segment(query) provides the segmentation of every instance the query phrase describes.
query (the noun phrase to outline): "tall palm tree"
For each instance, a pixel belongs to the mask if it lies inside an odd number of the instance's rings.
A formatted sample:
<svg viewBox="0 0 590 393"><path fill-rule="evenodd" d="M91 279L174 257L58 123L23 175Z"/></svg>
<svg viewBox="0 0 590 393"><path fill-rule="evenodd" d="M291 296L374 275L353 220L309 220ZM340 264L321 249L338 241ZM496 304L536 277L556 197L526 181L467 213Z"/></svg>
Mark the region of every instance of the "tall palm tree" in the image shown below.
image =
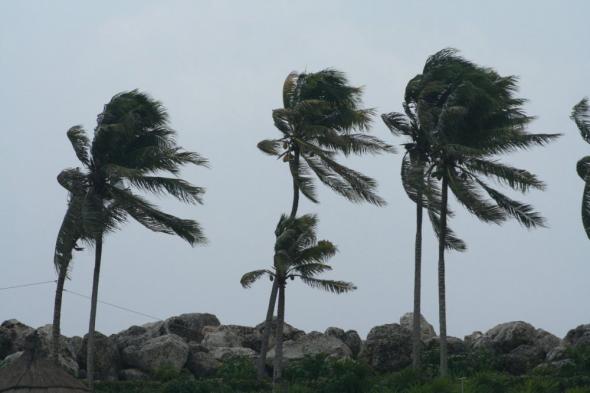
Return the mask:
<svg viewBox="0 0 590 393"><path fill-rule="evenodd" d="M361 173L344 166L336 161L337 154L376 154L386 152L393 152L393 147L367 133L374 113L372 109L361 108L362 87L351 87L344 73L331 69L326 69L315 73L303 73L293 72L288 75L283 86L283 108L273 110L274 124L281 133L281 138L263 140L258 144L259 150L288 162L293 186L293 195L290 217L295 218L298 210L300 193L314 203L318 203L313 175L334 191L354 202L366 201L381 207L386 202L376 194L377 181ZM278 285L275 280L271 289L258 365L258 376L263 377L265 373L266 356L278 289Z"/></svg>
<svg viewBox="0 0 590 393"><path fill-rule="evenodd" d="M578 161L577 166L577 174L584 180L585 184L582 200L582 205L581 212L584 229L588 237L590 238L590 173L590 156L586 156ZM577 104L573 108L571 118L576 124L582 137L586 142L590 143L590 107L588 98L584 98Z"/></svg>
<svg viewBox="0 0 590 393"><path fill-rule="evenodd" d="M135 90L115 95L99 115L92 144L80 126L73 127L67 132L74 150L84 169L66 169L59 175L60 183L70 192L70 202L58 236L56 251L56 264L61 277L66 276L71 254L71 249L79 239L91 242L95 248L95 259L88 338L87 371L89 384L92 390L94 381L94 337L98 288L104 235L117 229L129 216L152 231L178 235L192 245L206 241L200 226L195 220L179 218L163 212L134 191L168 194L186 203L202 203L203 188L194 186L177 177L181 166L188 164L207 165L207 160L195 153L182 150L175 142L175 131L169 127L167 113L162 105L145 94ZM171 177L161 176L167 172Z"/></svg>
<svg viewBox="0 0 590 393"><path fill-rule="evenodd" d="M318 220L315 215L304 215L298 218L293 218L282 215L275 231L276 238L273 268L257 270L242 275L241 281L242 287L249 288L255 281L267 275L271 281L278 283L278 314L277 318L273 380L274 387L279 387L282 378L283 344L283 332L285 313L285 291L288 280L298 278L307 285L315 288L338 294L347 292L357 289L352 283L342 281L326 280L315 278L319 274L333 270L326 262L338 251L333 244L326 240L317 241L316 230Z"/></svg>
<svg viewBox="0 0 590 393"><path fill-rule="evenodd" d="M417 114L422 126L426 127L433 141L432 163L427 172L441 183L441 195L438 275L439 287L440 355L440 374L447 375L448 365L446 327L445 256L448 208L448 194L449 188L460 204L482 221L499 224L510 218L514 218L527 229L545 226L544 219L530 205L511 199L490 185L485 178L491 178L500 184L524 194L531 189L544 189L544 184L533 173L501 163L497 159L498 155L539 145L544 145L557 138L559 134L529 134L525 129L532 119L522 109L526 100L514 96L517 89L517 79L513 76L502 77L492 69L478 66L462 58L452 49L445 49L430 57L427 61L422 74L415 77L408 88L407 98L417 109Z"/></svg>
<svg viewBox="0 0 590 393"><path fill-rule="evenodd" d="M408 196L416 205L416 226L415 245L414 278L413 328L412 337L412 368L418 371L421 367L421 276L422 254L422 231L423 211L426 207L436 234L440 233L438 226L440 210L440 189L434 179L427 174L428 166L432 164L431 160L432 154L432 143L428 132L421 126L414 106L404 101L403 105L404 113L393 112L381 115L382 119L393 135L406 137L407 142L403 144L405 148L405 153L402 159L401 174L402 185ZM465 243L456 237L451 230L447 228L447 248L465 252L466 247Z"/></svg>

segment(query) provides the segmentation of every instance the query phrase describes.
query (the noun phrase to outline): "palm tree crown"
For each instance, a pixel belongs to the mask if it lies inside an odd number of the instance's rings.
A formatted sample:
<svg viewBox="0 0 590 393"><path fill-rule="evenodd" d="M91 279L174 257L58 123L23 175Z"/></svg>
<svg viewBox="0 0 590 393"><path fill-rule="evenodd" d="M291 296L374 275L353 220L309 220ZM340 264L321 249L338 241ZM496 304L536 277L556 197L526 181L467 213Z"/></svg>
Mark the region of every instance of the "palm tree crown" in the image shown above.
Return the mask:
<svg viewBox="0 0 590 393"><path fill-rule="evenodd" d="M115 95L98 117L98 124L91 144L82 127L76 126L67 131L67 135L83 168L65 169L58 177L59 183L69 191L69 204L56 244L55 263L58 268L71 258L71 252L76 240L92 241L97 235L114 230L130 216L144 226L151 230L180 236L192 245L206 241L200 226L195 220L181 219L163 212L132 190L171 195L186 203L202 203L203 188L194 186L180 178L159 176L160 171L177 176L181 166L187 164L206 165L207 161L196 153L184 151L175 144L175 131L168 126L168 117L162 105L138 90Z"/></svg>
<svg viewBox="0 0 590 393"><path fill-rule="evenodd" d="M373 109L360 109L362 88L350 86L344 74L335 70L327 69L314 73L301 73L293 72L286 78L283 89L283 108L273 110L274 124L282 134L281 138L261 141L258 146L263 152L280 158L289 163L296 187L312 202L318 202L312 177L312 172L322 183L353 202L365 201L381 206L385 203L375 192L377 183L373 179L338 163L334 158L339 152L345 155L356 154L390 152L394 149L375 137L367 134L374 113Z"/></svg>
<svg viewBox="0 0 590 393"><path fill-rule="evenodd" d="M590 239L590 160L590 156L586 156L579 160L577 164L577 173L585 182L585 184L582 201L582 207L581 211L582 217L582 221L586 234ZM573 108L571 116L578 128L583 139L588 143L590 143L590 108L588 98L584 98L577 104Z"/></svg>
<svg viewBox="0 0 590 393"><path fill-rule="evenodd" d="M315 276L332 270L331 266L327 264L328 260L336 254L337 248L330 242L326 240L316 240L317 215L306 215L293 219L282 215L275 231L276 238L273 268L257 270L244 274L240 282L244 288L248 288L260 278L267 276L272 280L278 280L279 284L285 285L289 279L293 280L298 278L307 285L330 292L340 294L356 289L354 285L349 282L319 279Z"/></svg>

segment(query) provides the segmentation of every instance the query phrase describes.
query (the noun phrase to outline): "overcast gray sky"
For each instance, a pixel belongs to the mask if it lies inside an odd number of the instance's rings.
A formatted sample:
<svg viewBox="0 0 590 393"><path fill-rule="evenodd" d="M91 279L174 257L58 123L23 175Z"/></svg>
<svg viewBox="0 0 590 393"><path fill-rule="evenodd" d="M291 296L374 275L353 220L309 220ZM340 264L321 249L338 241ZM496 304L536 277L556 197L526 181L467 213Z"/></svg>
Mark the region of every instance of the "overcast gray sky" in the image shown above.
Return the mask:
<svg viewBox="0 0 590 393"><path fill-rule="evenodd" d="M547 192L536 192L526 197L548 218L550 229L527 231L513 222L499 227L481 223L458 208L452 226L468 243L469 251L447 256L448 334L461 337L475 330L485 330L503 321L524 320L562 336L571 328L590 321L590 243L582 229L579 210L583 184L574 171L577 160L590 152L568 117L572 106L590 92L589 1L574 1L294 1L103 1L99 2L3 0L0 4L0 165L2 176L0 198L0 287L55 278L52 257L56 234L66 207L67 195L55 180L61 169L78 165L65 133L72 125L81 124L91 131L103 106L115 93L139 87L165 104L181 145L209 157L212 169L189 168L182 177L208 189L204 206L184 206L172 199L154 199L167 211L201 221L211 244L193 249L180 239L152 233L133 222L106 238L99 298L162 318L188 312L212 312L224 323L253 325L264 319L270 283L263 280L247 291L238 284L243 272L271 265L275 226L280 214L290 209L291 188L287 166L257 151L258 140L279 135L272 123L271 110L281 106L281 84L290 70L316 71L330 66L346 72L352 84L365 86L364 103L380 112L400 111L405 83L422 69L426 57L445 47L457 47L467 59L520 77L520 95L530 100L525 109L537 117L530 130L541 132L562 132L565 136L547 148L511 155L504 160L536 172L548 185ZM339 296L319 292L295 282L287 290L287 322L306 330L322 330L332 325L365 333L375 325L394 322L412 307L414 207L404 194L399 178L400 155L346 159L341 161L377 178L387 208L353 204L321 187L319 206L303 201L300 211L320 214L319 234L340 246L332 276L357 283L358 292ZM51 323L54 285L0 291L0 320L15 318L35 326ZM423 312L437 328L436 245L429 227L425 232L423 280ZM87 328L89 301L65 294L62 326L66 335L83 334ZM102 305L98 309L97 329L108 334L151 320ZM93 264L91 249L75 255L72 277L66 288L89 295ZM372 133L392 143L400 144L377 118Z"/></svg>

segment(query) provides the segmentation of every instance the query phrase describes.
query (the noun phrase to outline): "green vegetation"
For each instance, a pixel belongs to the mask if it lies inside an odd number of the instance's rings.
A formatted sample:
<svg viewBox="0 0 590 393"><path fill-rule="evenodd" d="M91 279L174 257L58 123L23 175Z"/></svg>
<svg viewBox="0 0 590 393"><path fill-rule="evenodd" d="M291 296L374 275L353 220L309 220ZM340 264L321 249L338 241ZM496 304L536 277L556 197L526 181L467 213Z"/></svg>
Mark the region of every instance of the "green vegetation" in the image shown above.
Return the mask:
<svg viewBox="0 0 590 393"><path fill-rule="evenodd" d="M450 357L449 362L449 376L445 378L438 378L437 356L424 357L424 365L427 372L419 373L409 368L396 373L384 374L376 374L367 366L361 362L350 360L335 360L319 355L289 364L284 373L285 391L291 393L486 393L590 393L590 348L581 348L571 353L573 361L569 367L532 373L522 376L513 376L502 371L501 367L485 369L491 362L486 362L480 367L465 367L465 359ZM205 379L196 379L188 375L178 375L175 379L156 382L104 382L96 385L96 391L106 393L206 393L264 393L273 391L270 384L258 381L255 365L248 359L236 358L227 362L223 366L213 377ZM470 359L472 363L483 358Z"/></svg>

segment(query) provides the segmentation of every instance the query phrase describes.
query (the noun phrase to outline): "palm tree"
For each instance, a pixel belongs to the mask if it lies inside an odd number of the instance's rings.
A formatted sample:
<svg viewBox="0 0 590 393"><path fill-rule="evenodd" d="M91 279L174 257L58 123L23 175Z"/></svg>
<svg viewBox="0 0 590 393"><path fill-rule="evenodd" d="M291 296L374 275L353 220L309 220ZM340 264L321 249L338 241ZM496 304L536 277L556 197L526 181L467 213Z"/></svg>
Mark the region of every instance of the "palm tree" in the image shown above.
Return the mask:
<svg viewBox="0 0 590 393"><path fill-rule="evenodd" d="M582 221L586 234L590 239L590 178L589 173L590 156L586 156L578 161L577 166L577 174L584 180L585 184L582 201L582 210L581 208ZM588 98L584 98L576 105L573 108L571 116L578 128L582 137L586 142L590 143L590 108Z"/></svg>
<svg viewBox="0 0 590 393"><path fill-rule="evenodd" d="M90 241L95 247L95 258L88 340L87 367L88 381L92 390L94 379L94 337L98 288L104 235L117 229L129 216L152 231L178 235L192 245L206 241L199 224L193 220L179 218L161 211L133 190L158 194L169 194L185 203L202 203L203 188L194 186L176 176L184 164L206 165L207 161L196 153L184 151L175 142L175 131L168 126L168 116L163 106L145 94L135 90L115 95L100 114L92 143L79 125L68 130L68 137L84 169L66 169L59 175L60 183L70 192L70 202L58 236L56 251L56 264L61 277L66 277L72 249L78 240ZM161 172L168 173L173 177L160 176Z"/></svg>
<svg viewBox="0 0 590 393"><path fill-rule="evenodd" d="M544 227L545 221L530 205L511 199L489 184L486 178L491 178L500 184L524 194L531 189L544 189L544 185L533 173L498 162L497 155L546 144L557 138L559 134L529 134L525 128L532 119L522 108L526 100L514 96L517 89L517 79L513 76L502 77L492 69L480 67L462 58L452 49L445 49L430 57L427 61L422 74L415 77L410 83L406 96L408 101L415 105L420 124L428 130L433 142L432 163L427 172L441 183L441 196L439 250L438 280L439 285L440 359L440 372L443 376L447 374L448 365L446 327L445 256L448 208L448 194L449 188L460 204L482 221L499 224L510 218L514 218L526 228Z"/></svg>
<svg viewBox="0 0 590 393"><path fill-rule="evenodd" d="M293 72L288 75L283 86L283 108L273 110L274 124L281 133L281 138L261 141L258 146L264 153L277 157L288 163L292 179L293 189L293 197L290 217L295 218L298 210L300 193L314 203L318 203L313 175L334 191L354 202L366 201L381 207L386 202L376 194L377 181L361 173L344 166L336 161L336 155L341 152L346 156L354 154L393 152L393 147L368 134L374 110L361 108L362 88L350 86L346 76L341 72L331 69L326 69L315 73L303 73ZM262 378L265 373L266 355L278 289L278 285L275 281L271 290L265 323L257 374Z"/></svg>
<svg viewBox="0 0 590 393"><path fill-rule="evenodd" d="M416 228L415 243L413 325L412 340L412 368L418 371L421 367L421 283L422 229L423 209L426 208L430 217L436 234L440 233L438 226L440 210L440 190L433 178L426 174L428 167L431 163L432 151L432 143L428 132L421 126L414 106L404 101L403 105L404 113L392 112L381 116L383 121L392 133L397 136L404 136L408 141L403 144L406 150L402 159L401 178L404 189L409 197L416 205ZM447 228L447 248L465 252L466 247L465 243L456 237L451 230Z"/></svg>
<svg viewBox="0 0 590 393"><path fill-rule="evenodd" d="M293 218L282 215L275 231L276 238L273 268L257 270L242 275L241 282L243 287L248 288L256 281L264 276L268 276L273 283L278 283L278 311L276 331L276 338L273 377L273 384L278 387L282 378L283 338L283 329L285 317L285 291L288 280L299 278L302 282L311 287L338 294L352 291L357 288L351 283L342 281L326 280L315 278L319 274L333 270L326 262L338 251L333 244L326 240L317 241L316 235L317 219L316 215L304 215L298 218Z"/></svg>

